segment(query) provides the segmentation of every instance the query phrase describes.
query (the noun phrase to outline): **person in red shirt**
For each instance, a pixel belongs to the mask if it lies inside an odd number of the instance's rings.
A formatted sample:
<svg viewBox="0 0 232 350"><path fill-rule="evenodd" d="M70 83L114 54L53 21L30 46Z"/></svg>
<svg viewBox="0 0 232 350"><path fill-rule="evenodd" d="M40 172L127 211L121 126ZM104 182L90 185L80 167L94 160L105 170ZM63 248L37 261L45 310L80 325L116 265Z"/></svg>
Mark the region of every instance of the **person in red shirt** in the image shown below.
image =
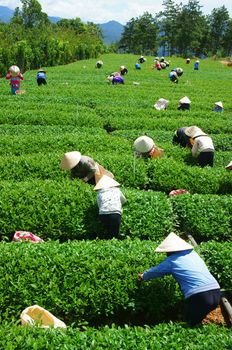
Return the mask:
<svg viewBox="0 0 232 350"><path fill-rule="evenodd" d="M5 79L10 80L11 90L11 94L14 95L16 94L16 91L20 89L20 83L24 78L20 71L19 67L18 67L14 65L10 67Z"/></svg>

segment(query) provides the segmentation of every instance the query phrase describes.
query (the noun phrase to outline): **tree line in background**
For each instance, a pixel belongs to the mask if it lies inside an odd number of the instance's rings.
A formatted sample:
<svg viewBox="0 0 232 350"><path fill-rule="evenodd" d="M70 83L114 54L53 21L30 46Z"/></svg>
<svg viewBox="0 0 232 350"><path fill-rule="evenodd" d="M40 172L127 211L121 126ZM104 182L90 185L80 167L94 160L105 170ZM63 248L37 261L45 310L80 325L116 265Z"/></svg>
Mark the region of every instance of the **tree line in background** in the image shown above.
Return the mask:
<svg viewBox="0 0 232 350"><path fill-rule="evenodd" d="M76 60L85 59L96 57L101 53L105 52L106 48L102 40L102 35L98 26L91 22L85 24L78 18L69 20L63 19L54 24L48 18L47 14L42 12L42 8L40 4L37 0L21 0L22 6L22 11L17 7L9 24L0 23L0 75L5 74L10 65L15 64L19 66L22 72L31 69L39 68L42 66L52 66L66 64Z"/></svg>
<svg viewBox="0 0 232 350"><path fill-rule="evenodd" d="M190 0L185 6L181 3L177 4L172 0L164 0L163 3L164 10L154 16L146 11L142 16L136 18L132 18L126 25L120 41L117 44L117 49L126 52L137 54L150 54L155 55L160 46L165 54L170 56L176 54L187 57L194 55L198 56L202 55L213 56L211 55L224 56L228 56L232 54L232 20L229 15L229 13L225 6L214 8L210 15L204 15L201 10L202 7L198 0Z"/></svg>
<svg viewBox="0 0 232 350"><path fill-rule="evenodd" d="M4 75L10 65L15 64L19 66L22 72L29 69L34 69L44 66L52 66L66 64L76 60L93 58L107 51L119 51L137 54L156 55L160 46L164 55L171 55L176 54L187 57L206 55L228 56L232 54L232 20L225 6L213 10L210 15L203 15L199 1L191 0L185 5L176 3L172 0L163 0L164 10L154 16L147 12L137 18L132 18L126 25L120 41L107 48L102 40L102 34L98 25L91 22L84 24L79 18L71 19L62 19L55 24L50 21L46 13L42 12L42 8L38 0L21 0L22 10L17 7L9 24L0 23L0 75Z"/></svg>

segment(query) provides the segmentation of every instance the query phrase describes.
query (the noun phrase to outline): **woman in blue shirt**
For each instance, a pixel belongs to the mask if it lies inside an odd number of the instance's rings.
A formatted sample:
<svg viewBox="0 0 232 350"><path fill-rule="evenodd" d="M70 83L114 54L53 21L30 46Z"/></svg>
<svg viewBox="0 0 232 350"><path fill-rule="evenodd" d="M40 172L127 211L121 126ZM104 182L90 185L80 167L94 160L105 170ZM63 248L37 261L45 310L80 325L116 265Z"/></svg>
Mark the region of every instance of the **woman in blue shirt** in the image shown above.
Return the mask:
<svg viewBox="0 0 232 350"><path fill-rule="evenodd" d="M215 309L218 305L220 301L220 286L216 280L209 271L204 262L200 257L193 249L193 247L175 234L171 232L166 239L156 248L156 252L167 252L167 258L160 264L147 270L143 274L139 273L138 276L139 281L146 281L155 278L171 274L177 281L186 300L186 321L190 326L194 326L201 322L209 312Z"/></svg>

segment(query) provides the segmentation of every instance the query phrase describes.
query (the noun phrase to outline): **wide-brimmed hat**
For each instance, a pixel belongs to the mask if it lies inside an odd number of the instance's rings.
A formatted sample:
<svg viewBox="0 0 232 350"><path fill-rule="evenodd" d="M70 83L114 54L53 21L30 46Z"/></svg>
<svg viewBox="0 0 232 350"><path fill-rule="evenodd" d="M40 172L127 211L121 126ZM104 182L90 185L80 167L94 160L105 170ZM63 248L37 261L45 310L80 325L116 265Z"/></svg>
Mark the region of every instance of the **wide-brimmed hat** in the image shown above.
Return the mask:
<svg viewBox="0 0 232 350"><path fill-rule="evenodd" d="M198 136L203 136L208 135L202 131L199 127L195 126L190 126L192 127L187 127L184 132L185 132L186 135L192 138L194 138Z"/></svg>
<svg viewBox="0 0 232 350"><path fill-rule="evenodd" d="M117 181L110 177L106 175L103 175L97 183L95 187L94 186L94 190L98 190L103 189L114 187L120 186L120 185Z"/></svg>
<svg viewBox="0 0 232 350"><path fill-rule="evenodd" d="M73 152L69 152L65 153L61 161L60 166L61 168L65 170L69 170L75 167L79 162L81 158L81 153L77 151L71 151Z"/></svg>
<svg viewBox="0 0 232 350"><path fill-rule="evenodd" d="M217 102L215 102L215 106L216 105L220 107L223 108L223 105L221 101Z"/></svg>
<svg viewBox="0 0 232 350"><path fill-rule="evenodd" d="M152 149L155 145L154 141L149 137L147 136L140 136L142 137L138 137L134 142L134 149L139 152L144 153L146 153L152 150Z"/></svg>
<svg viewBox="0 0 232 350"><path fill-rule="evenodd" d="M193 249L193 246L188 243L175 234L176 233L171 232L166 238L166 239L162 241L160 245L154 250L157 252L175 252L182 251L186 250Z"/></svg>
<svg viewBox="0 0 232 350"><path fill-rule="evenodd" d="M185 96L179 100L179 103L182 104L190 104L191 102L187 96Z"/></svg>
<svg viewBox="0 0 232 350"><path fill-rule="evenodd" d="M120 70L124 70L125 68L125 66L123 64L121 67L120 65Z"/></svg>
<svg viewBox="0 0 232 350"><path fill-rule="evenodd" d="M14 65L12 65L9 69L11 73L12 76L17 76L20 72L20 70L18 66Z"/></svg>
<svg viewBox="0 0 232 350"><path fill-rule="evenodd" d="M41 68L37 70L39 71L37 72L42 72L46 73L46 71L42 68Z"/></svg>
<svg viewBox="0 0 232 350"><path fill-rule="evenodd" d="M232 170L232 160L225 168L229 170Z"/></svg>
<svg viewBox="0 0 232 350"><path fill-rule="evenodd" d="M161 110L166 109L169 103L169 101L163 98L161 98L154 104L154 108L158 109L156 110Z"/></svg>

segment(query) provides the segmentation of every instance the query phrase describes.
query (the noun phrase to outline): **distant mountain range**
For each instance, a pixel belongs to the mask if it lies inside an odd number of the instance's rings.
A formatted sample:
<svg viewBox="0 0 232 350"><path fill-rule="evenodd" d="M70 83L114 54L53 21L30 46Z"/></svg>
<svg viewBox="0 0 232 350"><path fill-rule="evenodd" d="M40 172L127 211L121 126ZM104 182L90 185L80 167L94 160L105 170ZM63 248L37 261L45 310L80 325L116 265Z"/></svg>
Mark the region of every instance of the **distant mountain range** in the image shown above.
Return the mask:
<svg viewBox="0 0 232 350"><path fill-rule="evenodd" d="M122 33L124 29L123 25L116 21L113 20L106 23L100 24L98 24L100 27L102 31L103 35L103 39L104 43L108 45L112 43L113 42L119 41ZM7 23L9 22L12 17L15 11L5 6L0 6L0 21ZM62 19L61 17L48 16L49 20L54 23L55 23Z"/></svg>

